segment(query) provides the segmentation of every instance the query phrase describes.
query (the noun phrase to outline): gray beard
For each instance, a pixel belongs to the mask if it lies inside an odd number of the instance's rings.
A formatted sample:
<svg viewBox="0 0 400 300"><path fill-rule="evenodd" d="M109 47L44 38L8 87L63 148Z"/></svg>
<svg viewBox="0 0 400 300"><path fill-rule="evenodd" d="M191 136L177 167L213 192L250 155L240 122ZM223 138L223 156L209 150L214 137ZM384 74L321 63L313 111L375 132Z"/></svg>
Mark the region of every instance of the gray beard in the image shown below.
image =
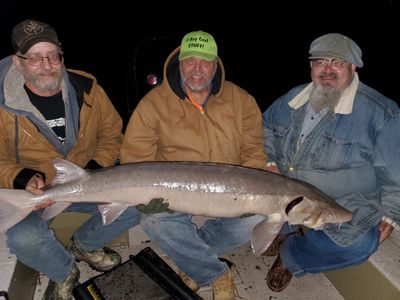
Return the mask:
<svg viewBox="0 0 400 300"><path fill-rule="evenodd" d="M189 81L181 74L181 76L182 80L192 93L193 92L202 92L204 90L208 89L211 83L211 80L210 80L206 82L202 85L197 86L191 85Z"/></svg>
<svg viewBox="0 0 400 300"><path fill-rule="evenodd" d="M183 74L181 64L179 67L180 71L180 75L183 82L189 89L192 92L200 92L202 91L210 88L212 81L216 73L217 68L214 69L214 72L210 79L202 85L199 86L195 86L191 85L187 79Z"/></svg>
<svg viewBox="0 0 400 300"><path fill-rule="evenodd" d="M314 85L312 90L310 94L310 102L316 112L318 112L324 108L326 107L330 110L328 111L334 112L334 110L337 105L342 93L341 91L335 88L327 86L318 85Z"/></svg>
<svg viewBox="0 0 400 300"><path fill-rule="evenodd" d="M54 77L52 81L48 82L40 80L40 78L35 74L30 74L23 69L22 68L22 73L24 77L25 81L28 81L39 90L43 92L48 92L57 91L60 89L62 81L62 76L64 68L63 68L57 72L53 73Z"/></svg>

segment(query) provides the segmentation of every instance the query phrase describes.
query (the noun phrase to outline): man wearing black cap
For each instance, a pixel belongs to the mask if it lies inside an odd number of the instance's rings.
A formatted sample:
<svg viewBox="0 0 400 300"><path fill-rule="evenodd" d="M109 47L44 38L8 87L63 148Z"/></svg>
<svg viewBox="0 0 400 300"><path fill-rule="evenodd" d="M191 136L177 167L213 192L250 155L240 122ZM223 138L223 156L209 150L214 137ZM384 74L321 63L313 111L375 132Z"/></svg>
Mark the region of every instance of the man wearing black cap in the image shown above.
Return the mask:
<svg viewBox="0 0 400 300"><path fill-rule="evenodd" d="M86 169L95 169L114 165L119 155L119 150L122 139L122 121L103 89L98 84L94 77L84 72L66 70L63 61L63 53L55 30L47 24L34 20L25 20L14 27L12 34L12 44L15 54L0 61L0 121L1 125L0 138L0 188L25 189L38 195L43 193L42 188L53 181L55 175L53 159L64 158ZM89 213L93 216L76 231L67 250L56 238L52 230L48 227L49 222L40 218L44 208L53 205L53 200L38 205L30 215L7 231L7 245L20 261L34 269L48 276L51 281L45 295L45 299L71 299L73 286L79 280L79 272L74 259L85 261L94 268L100 271L110 270L121 262L121 258L117 252L103 246L110 242L130 227L138 224L140 216L135 208L130 208L120 216L119 221L106 226L102 225L101 216L96 205L86 204L73 204L67 210Z"/></svg>
<svg viewBox="0 0 400 300"><path fill-rule="evenodd" d="M265 149L272 163L276 165L276 172L311 183L332 197L342 206L353 212L353 219L338 228L332 225L316 230L308 230L305 235L294 234L299 229L294 226L284 226L272 245L267 251L267 255L279 255L267 275L267 282L270 289L278 293L286 288L293 275L300 277L309 273L319 273L360 264L366 261L400 224L400 205L398 200L400 196L400 120L397 104L360 81L356 69L363 66L362 51L354 41L342 34L330 33L315 39L310 46L311 83L296 87L273 103L263 114Z"/></svg>

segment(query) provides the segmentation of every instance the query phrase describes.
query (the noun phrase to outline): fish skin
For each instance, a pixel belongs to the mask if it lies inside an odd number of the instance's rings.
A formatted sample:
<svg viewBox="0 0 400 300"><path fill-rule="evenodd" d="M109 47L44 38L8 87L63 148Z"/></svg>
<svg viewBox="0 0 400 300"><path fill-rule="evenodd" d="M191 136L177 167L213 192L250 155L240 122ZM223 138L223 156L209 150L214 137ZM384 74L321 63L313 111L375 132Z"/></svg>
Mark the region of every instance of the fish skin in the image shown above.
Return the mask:
<svg viewBox="0 0 400 300"><path fill-rule="evenodd" d="M26 217L38 203L50 199L55 200L55 204L45 209L42 216L46 220L57 215L70 205L77 202L96 202L103 217L103 224L110 224L128 207L147 203L154 198L161 198L168 203L170 210L210 217L236 217L248 214L255 214L269 216L266 220L259 223L253 230L252 245L254 253L259 256L268 248L284 223L303 225L317 229L328 223L342 223L351 220L352 214L338 204L331 198L310 184L281 175L262 170L227 164L192 162L144 162L119 165L92 171L87 171L69 161L58 159L53 162L57 174L51 186L45 188L43 195L34 195L24 190L0 189L0 231L5 231Z"/></svg>

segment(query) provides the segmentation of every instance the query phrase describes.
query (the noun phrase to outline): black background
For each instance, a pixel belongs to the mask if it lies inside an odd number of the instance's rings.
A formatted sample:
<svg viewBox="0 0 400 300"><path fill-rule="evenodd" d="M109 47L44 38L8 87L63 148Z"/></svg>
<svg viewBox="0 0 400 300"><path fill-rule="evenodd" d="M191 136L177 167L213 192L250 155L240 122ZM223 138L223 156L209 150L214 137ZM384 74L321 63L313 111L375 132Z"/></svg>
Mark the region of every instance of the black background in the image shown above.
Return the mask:
<svg viewBox="0 0 400 300"><path fill-rule="evenodd" d="M84 70L94 75L105 89L118 110L126 122L136 102L132 77L134 53L138 42L146 38L172 37L179 41L186 32L200 29L212 33L217 42L220 56L224 64L227 78L244 88L256 98L262 111L274 100L296 85L310 81L308 51L311 41L321 35L331 32L339 32L352 38L362 48L364 65L359 71L360 80L399 103L400 95L399 59L400 55L400 15L399 2L386 0L352 1L281 1L277 2L245 1L235 4L202 1L190 2L164 1L160 3L148 1L144 2L112 1L103 2L71 1L2 3L0 10L0 57L12 54L10 39L13 26L27 18L36 19L50 24L56 29L65 55L65 63L68 68ZM162 64L169 53L159 53L154 59ZM220 9L217 5L226 6Z"/></svg>

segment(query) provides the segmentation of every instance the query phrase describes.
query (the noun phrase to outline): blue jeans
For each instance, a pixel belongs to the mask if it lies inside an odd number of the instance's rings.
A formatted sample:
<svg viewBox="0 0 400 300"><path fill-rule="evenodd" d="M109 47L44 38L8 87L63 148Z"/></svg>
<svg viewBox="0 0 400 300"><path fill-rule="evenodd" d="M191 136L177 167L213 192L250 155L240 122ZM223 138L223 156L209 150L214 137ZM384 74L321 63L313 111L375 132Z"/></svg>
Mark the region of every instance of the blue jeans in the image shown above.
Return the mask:
<svg viewBox="0 0 400 300"><path fill-rule="evenodd" d="M223 218L208 220L205 222L204 226L198 229L196 225L191 222L192 216L184 213L158 213L160 214L142 215L141 224L144 230L155 243L175 262L177 266L201 286L209 285L226 272L228 268L226 264L218 259L218 256L236 247L243 245L251 239L252 229L256 224L265 219L265 216L255 216L244 218Z"/></svg>
<svg viewBox="0 0 400 300"><path fill-rule="evenodd" d="M7 244L10 249L10 252L15 254L18 260L30 267L44 274L53 281L58 282L64 281L68 275L75 261L73 256L55 236L53 230L48 227L52 220L45 221L41 218L42 210L31 214L6 232L7 238ZM108 225L102 225L101 216L96 203L75 203L64 211L88 213L92 215L74 234L74 238L79 247L87 251L93 251L101 248L112 241L128 229L140 223L140 214L134 207L130 207L112 223Z"/></svg>
<svg viewBox="0 0 400 300"><path fill-rule="evenodd" d="M284 265L288 268L291 273L297 277L303 276L307 273L320 273L343 268L360 264L367 260L373 253L377 251L379 244L380 231L378 226L375 226L357 239L349 247L342 247L333 242L322 230L308 230L304 236L294 235L290 235L282 244L280 250L280 255ZM280 233L285 233L285 227Z"/></svg>

